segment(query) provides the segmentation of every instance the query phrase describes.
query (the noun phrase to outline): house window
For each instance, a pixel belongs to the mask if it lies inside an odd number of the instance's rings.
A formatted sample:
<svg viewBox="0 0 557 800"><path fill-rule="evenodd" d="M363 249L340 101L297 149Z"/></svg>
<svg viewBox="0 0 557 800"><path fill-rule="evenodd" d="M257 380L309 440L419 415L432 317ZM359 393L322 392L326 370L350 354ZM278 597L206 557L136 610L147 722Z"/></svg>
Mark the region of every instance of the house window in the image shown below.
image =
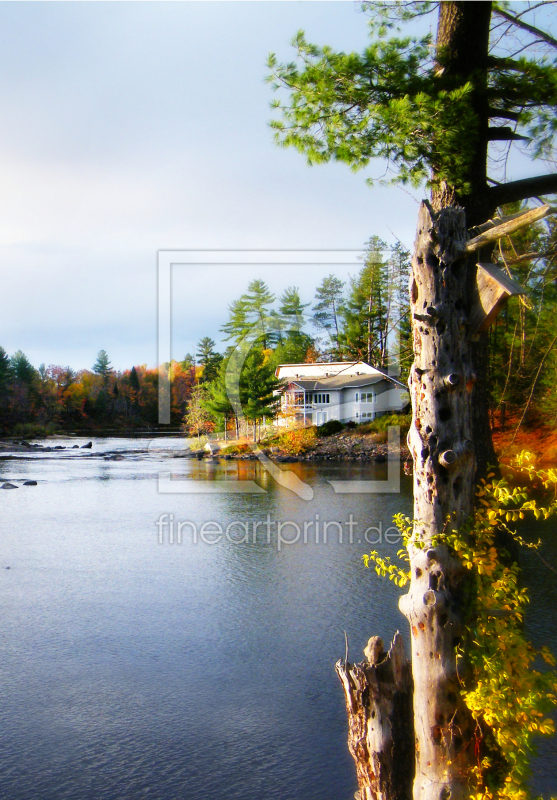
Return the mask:
<svg viewBox="0 0 557 800"><path fill-rule="evenodd" d="M362 392L361 397L361 402L364 403L371 403L375 402L375 393L373 392Z"/></svg>
<svg viewBox="0 0 557 800"><path fill-rule="evenodd" d="M359 394L357 391L355 397L355 402L358 403L359 401Z"/></svg>
<svg viewBox="0 0 557 800"><path fill-rule="evenodd" d="M330 396L331 395L327 394L318 393L314 395L314 403L319 404L329 404L330 402Z"/></svg>
<svg viewBox="0 0 557 800"><path fill-rule="evenodd" d="M361 416L363 420L364 419L374 419L375 415L375 412L371 411L367 411L369 412L362 412ZM358 414L355 415L358 416Z"/></svg>

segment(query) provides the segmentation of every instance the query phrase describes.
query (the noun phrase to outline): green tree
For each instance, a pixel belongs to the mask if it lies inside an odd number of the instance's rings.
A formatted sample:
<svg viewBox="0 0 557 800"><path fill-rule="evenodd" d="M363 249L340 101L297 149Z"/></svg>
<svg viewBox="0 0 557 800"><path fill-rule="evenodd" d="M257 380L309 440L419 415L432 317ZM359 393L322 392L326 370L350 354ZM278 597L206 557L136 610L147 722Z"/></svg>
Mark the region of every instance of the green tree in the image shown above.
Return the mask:
<svg viewBox="0 0 557 800"><path fill-rule="evenodd" d="M97 356L97 360L93 366L93 372L101 376L106 383L109 377L112 373L111 363L107 354L105 350L100 350Z"/></svg>
<svg viewBox="0 0 557 800"><path fill-rule="evenodd" d="M234 409L230 401L226 385L226 379L227 359L223 359L220 364L217 375L210 383L206 384L207 392L204 398L204 405L217 421L222 423L226 436L227 424L228 419L235 418ZM236 424L237 432L238 435L238 429Z"/></svg>
<svg viewBox="0 0 557 800"><path fill-rule="evenodd" d="M180 363L185 372L186 371L195 367L195 358L191 353L187 353L184 358Z"/></svg>
<svg viewBox="0 0 557 800"><path fill-rule="evenodd" d="M280 322L281 335L270 360L273 366L283 363L297 363L304 362L308 351L314 343L312 337L303 330L305 322L304 310L310 305L301 303L298 287L290 286L283 293L279 299L280 304L278 315Z"/></svg>
<svg viewBox="0 0 557 800"><path fill-rule="evenodd" d="M229 320L224 324L220 330L227 335L224 341L231 341L238 342L247 335L251 326L248 317L248 310L245 296L232 302L229 306Z"/></svg>
<svg viewBox="0 0 557 800"><path fill-rule="evenodd" d="M313 322L317 328L327 331L331 345L331 357L336 358L341 357L341 351L339 325L339 314L342 307L344 283L332 274L324 279L316 291L316 303L313 308Z"/></svg>
<svg viewBox="0 0 557 800"><path fill-rule="evenodd" d="M204 337L198 342L196 355L197 359L197 363L203 367L201 382L206 383L213 381L217 377L220 364L222 361L222 355L214 350L215 342L209 337Z"/></svg>
<svg viewBox="0 0 557 800"><path fill-rule="evenodd" d="M263 332L259 338L259 344L266 350L277 338L277 333L271 309L275 297L269 290L265 282L259 279L254 279L249 283L247 292L229 306L229 319L220 330L227 334L226 341L231 340L237 344L257 325Z"/></svg>
<svg viewBox="0 0 557 800"><path fill-rule="evenodd" d="M23 352L19 350L11 357L10 362L12 371L15 378L28 386L32 385L36 379L37 375L37 372Z"/></svg>
<svg viewBox="0 0 557 800"><path fill-rule="evenodd" d="M387 244L376 236L372 236L366 245L363 267L357 277L351 279L348 296L341 310L343 322L342 339L344 352L352 358L365 360L369 364L382 368L386 366L390 317L390 310L392 290L388 265L384 258L384 252L387 248Z"/></svg>
<svg viewBox="0 0 557 800"><path fill-rule="evenodd" d="M410 261L410 254L401 243L397 242L391 249L389 261L391 272L392 289L393 295L391 302L391 312L393 319L391 326L395 333L393 345L393 355L388 363L390 367L394 367L398 369L401 380L407 381L413 358L412 347L412 338L410 318L409 293L408 289L410 281L411 266Z"/></svg>
<svg viewBox="0 0 557 800"><path fill-rule="evenodd" d="M493 416L497 418L502 428L506 427L510 417L516 417L519 423L556 420L557 406L554 388L557 375L557 227L553 219L546 224L539 223L524 228L500 242L494 258L527 291L518 303L506 306L490 330L490 345L489 380ZM516 206L505 209L511 213L519 210Z"/></svg>
<svg viewBox="0 0 557 800"><path fill-rule="evenodd" d="M9 384L13 377L13 371L12 364L5 350L0 346L0 391L6 391Z"/></svg>
<svg viewBox="0 0 557 800"><path fill-rule="evenodd" d="M265 354L259 347L253 347L244 362L239 380L240 396L244 417L253 424L253 433L254 441L257 441L257 422L264 417L273 417L276 413L280 399L275 393L280 386L280 382L275 376L272 363L266 359Z"/></svg>
<svg viewBox="0 0 557 800"><path fill-rule="evenodd" d="M137 367L133 366L130 372L129 381L130 388L136 392L139 392L140 388L140 385L138 373L136 368Z"/></svg>

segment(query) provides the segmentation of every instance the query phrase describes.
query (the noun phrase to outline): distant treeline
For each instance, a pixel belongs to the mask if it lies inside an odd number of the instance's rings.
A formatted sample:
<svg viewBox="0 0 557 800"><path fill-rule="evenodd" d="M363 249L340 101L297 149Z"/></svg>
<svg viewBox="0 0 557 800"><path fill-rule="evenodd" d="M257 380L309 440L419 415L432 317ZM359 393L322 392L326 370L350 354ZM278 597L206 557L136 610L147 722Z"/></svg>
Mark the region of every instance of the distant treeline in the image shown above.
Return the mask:
<svg viewBox="0 0 557 800"><path fill-rule="evenodd" d="M276 365L287 363L361 359L380 369L398 365L402 381L406 379L412 360L408 294L410 270L409 253L398 244L391 248L374 236L366 244L360 271L345 283L333 274L326 276L316 290L313 303L302 303L297 287L290 286L276 299L263 280L251 280L245 293L229 304L228 318L220 328L227 348L219 353L213 340L206 336L198 341L196 352L167 365L171 389L171 422L197 434L226 426L240 432L237 415L228 395L226 374L238 373L236 382L245 420L255 426L260 419L272 417L276 410ZM490 329L485 357L489 360L489 388L493 423L501 425L541 421L554 426L557 419L557 225L549 218L502 240L492 258L525 288L526 296L510 301ZM158 424L158 369L139 366L120 372L112 369L107 352L101 350L93 367L75 372L67 367L41 365L37 370L20 350L10 357L0 346L0 433L30 435L35 431L74 430L153 428ZM519 210L513 206L506 214Z"/></svg>

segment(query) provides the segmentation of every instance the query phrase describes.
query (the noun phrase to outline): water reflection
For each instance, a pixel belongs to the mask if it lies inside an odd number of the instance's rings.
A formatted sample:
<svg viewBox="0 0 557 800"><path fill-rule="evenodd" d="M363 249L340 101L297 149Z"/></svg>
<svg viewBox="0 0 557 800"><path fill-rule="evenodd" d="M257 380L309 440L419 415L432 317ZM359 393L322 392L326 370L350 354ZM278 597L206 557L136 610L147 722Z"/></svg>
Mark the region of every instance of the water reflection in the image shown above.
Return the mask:
<svg viewBox="0 0 557 800"><path fill-rule="evenodd" d="M3 644L0 716L0 776L4 796L17 800L39 797L43 800L119 800L147 796L163 800L260 800L350 800L355 787L353 768L345 746L345 711L332 664L344 651L346 630L352 659L359 659L368 636L376 633L388 640L398 627L406 637L406 623L397 610L398 589L362 566L361 554L371 548L363 533L370 526L385 531L396 512L411 513L410 480L403 475L401 495L335 495L328 480L386 479L386 465L284 464L315 491L309 502L278 486L257 461L200 462L168 456L148 446L141 460L103 461L112 441L95 443L91 458L0 461L2 479L36 478L38 486L2 493L2 545L0 587ZM531 553L525 560L525 581L532 586L532 611L527 620L528 631L537 643L556 637L557 589L553 574ZM258 495L160 495L156 478L163 468L181 480L253 480L266 491ZM181 544L158 541L157 521L165 514L195 524L198 533L209 520L232 532L209 545L185 530ZM556 787L548 771L555 762L554 743L549 743L536 772L537 790ZM555 525L551 526L542 556L555 565L557 541ZM278 522L300 525L301 536L295 540L296 528L284 529L279 548ZM399 547L382 540L372 547L391 556ZM125 454L144 446L136 440L118 443ZM336 522L324 541L323 522ZM351 517L356 523L351 540L346 531ZM265 520L275 522L267 538Z"/></svg>

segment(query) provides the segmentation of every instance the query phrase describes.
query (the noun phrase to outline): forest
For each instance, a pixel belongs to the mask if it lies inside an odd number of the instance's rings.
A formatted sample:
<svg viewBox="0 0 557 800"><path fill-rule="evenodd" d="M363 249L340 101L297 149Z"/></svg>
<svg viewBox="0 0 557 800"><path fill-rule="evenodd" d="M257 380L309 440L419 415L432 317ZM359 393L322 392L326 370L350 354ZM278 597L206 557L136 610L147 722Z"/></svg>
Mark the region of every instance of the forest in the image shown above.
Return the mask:
<svg viewBox="0 0 557 800"><path fill-rule="evenodd" d="M396 371L405 382L412 362L408 291L410 255L399 242L389 247L381 238L372 235L363 249L361 270L344 282L333 274L324 277L311 302L303 302L296 287L290 286L276 299L263 280L252 280L243 294L230 303L228 317L220 329L224 345L220 353L210 336L200 337L195 353L167 365L171 386L173 427L183 426L191 435L224 429L224 419L232 433L240 432L225 386L225 371L230 358L242 342L249 342L249 353L241 370L240 393L245 419L253 421L275 414L275 370L278 364L361 359L380 369ZM555 385L557 378L557 226L551 216L500 240L493 260L522 286L526 293L507 304L489 332L488 384L492 428L505 431L555 426L557 415ZM106 351L101 350L93 367L78 370L56 365L34 367L22 351L9 355L0 346L0 430L2 434L27 436L66 431L157 429L159 368L139 364L121 372L113 369ZM509 215L521 207L516 204L503 209ZM260 327L264 334L249 335Z"/></svg>

